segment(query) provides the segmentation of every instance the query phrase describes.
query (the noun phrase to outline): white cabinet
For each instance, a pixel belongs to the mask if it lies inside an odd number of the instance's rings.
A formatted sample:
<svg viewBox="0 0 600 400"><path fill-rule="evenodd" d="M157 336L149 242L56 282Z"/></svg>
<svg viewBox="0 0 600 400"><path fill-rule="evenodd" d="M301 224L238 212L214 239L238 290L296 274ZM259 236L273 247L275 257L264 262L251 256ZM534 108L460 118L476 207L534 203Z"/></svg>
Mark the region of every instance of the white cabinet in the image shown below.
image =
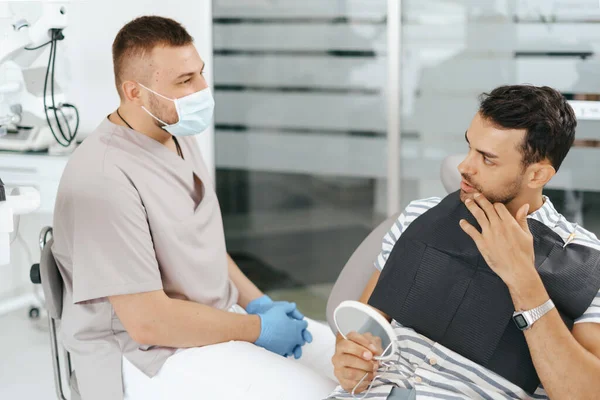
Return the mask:
<svg viewBox="0 0 600 400"><path fill-rule="evenodd" d="M54 156L30 154L17 154L0 152L0 178L8 189L7 194L13 187L22 186L31 186L35 188L40 192L41 202L39 212L44 213L52 213L60 179L67 162L68 156Z"/></svg>
<svg viewBox="0 0 600 400"><path fill-rule="evenodd" d="M33 288L29 280L29 271L32 263L38 262L40 254L38 240L39 233L42 227L52 224L52 215L60 179L68 160L68 156L54 156L31 154L5 153L0 151L0 177L6 186L8 194L16 186L30 186L35 188L40 192L41 204L40 209L34 213L21 216L19 224L19 237L11 244L11 264L4 266L0 266L0 314L34 303Z"/></svg>

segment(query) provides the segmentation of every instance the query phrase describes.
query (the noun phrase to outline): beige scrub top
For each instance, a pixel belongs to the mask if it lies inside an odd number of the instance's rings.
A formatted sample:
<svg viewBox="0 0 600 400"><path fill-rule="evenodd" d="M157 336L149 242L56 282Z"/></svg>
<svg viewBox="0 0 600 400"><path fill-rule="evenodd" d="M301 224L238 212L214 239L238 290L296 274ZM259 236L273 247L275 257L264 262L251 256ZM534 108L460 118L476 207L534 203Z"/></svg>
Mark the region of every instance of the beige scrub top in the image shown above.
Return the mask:
<svg viewBox="0 0 600 400"><path fill-rule="evenodd" d="M224 234L221 214L215 191L195 139L190 137L178 138L185 160L158 142L138 132L115 124L105 119L71 156L59 186L54 215L54 244L52 249L65 283L64 305L60 338L71 353L83 400L123 399L122 356L126 358L148 376L155 375L166 360L176 349L153 346L143 346L132 340L112 308L108 296L164 290L169 297L189 300L224 310L237 303L238 293L228 274Z"/></svg>

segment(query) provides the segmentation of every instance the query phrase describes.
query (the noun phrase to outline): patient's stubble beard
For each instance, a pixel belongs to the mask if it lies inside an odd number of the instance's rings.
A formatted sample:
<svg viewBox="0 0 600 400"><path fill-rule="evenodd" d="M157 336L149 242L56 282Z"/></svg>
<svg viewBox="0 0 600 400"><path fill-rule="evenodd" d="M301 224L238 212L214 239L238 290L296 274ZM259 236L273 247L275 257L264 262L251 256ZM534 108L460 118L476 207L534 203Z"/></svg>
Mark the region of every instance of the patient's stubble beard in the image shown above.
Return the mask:
<svg viewBox="0 0 600 400"><path fill-rule="evenodd" d="M468 183L480 193L484 195L485 198L493 204L496 203L500 203L506 205L513 201L519 194L523 178L520 174L513 182L504 189L501 189L496 192L492 192L485 190L479 185L472 182L469 175L461 174L464 180ZM460 196L462 201L466 200L468 198L472 199L474 194L465 193L461 190Z"/></svg>

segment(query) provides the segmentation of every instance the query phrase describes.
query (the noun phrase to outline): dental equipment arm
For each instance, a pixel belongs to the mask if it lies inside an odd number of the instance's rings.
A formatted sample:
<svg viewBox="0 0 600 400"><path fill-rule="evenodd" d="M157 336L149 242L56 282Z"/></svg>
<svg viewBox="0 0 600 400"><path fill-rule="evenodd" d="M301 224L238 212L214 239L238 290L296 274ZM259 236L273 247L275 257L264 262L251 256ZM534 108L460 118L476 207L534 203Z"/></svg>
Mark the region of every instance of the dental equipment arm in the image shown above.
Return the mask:
<svg viewBox="0 0 600 400"><path fill-rule="evenodd" d="M15 60L22 68L30 65L35 59L28 58L28 63L18 57L29 49L35 49L49 42L52 38L52 30L63 30L67 25L66 7L62 4L53 2L43 2L43 13L41 17L34 25L30 25L28 21L24 19L17 19L12 23L13 31L8 33L4 38L0 39L0 65L9 60ZM8 4L0 5L0 18L11 18L8 8ZM40 54L44 49L40 48ZM22 65L25 63L29 65Z"/></svg>
<svg viewBox="0 0 600 400"><path fill-rule="evenodd" d="M56 83L55 76L58 42L64 39L63 30L68 26L67 5L69 1L47 1L41 2L42 13L40 18L33 23L28 22L23 16L11 9L10 2L0 2L0 23L12 20L4 37L0 36L0 129L5 133L9 132L18 135L11 138L0 138L0 149L16 151L41 150L49 149L55 141L59 146L70 148L76 137L79 128L80 116L76 106L65 101L64 94ZM41 67L31 67L45 50L49 48L45 79L35 75L43 71ZM70 120L76 125L71 126Z"/></svg>

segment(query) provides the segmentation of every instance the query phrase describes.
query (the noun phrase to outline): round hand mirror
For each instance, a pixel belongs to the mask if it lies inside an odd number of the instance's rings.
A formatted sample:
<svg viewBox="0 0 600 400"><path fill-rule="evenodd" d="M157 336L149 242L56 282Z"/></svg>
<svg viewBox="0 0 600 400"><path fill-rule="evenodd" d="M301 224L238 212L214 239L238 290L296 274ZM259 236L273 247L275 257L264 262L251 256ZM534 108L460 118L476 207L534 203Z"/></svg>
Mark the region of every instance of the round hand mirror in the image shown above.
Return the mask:
<svg viewBox="0 0 600 400"><path fill-rule="evenodd" d="M355 301L349 300L341 303L334 311L333 315L335 324L339 333L346 339L349 332L356 332L360 334L369 333L380 338L382 342L383 355L375 356L374 359L384 361L391 359L397 350L397 346L396 337L390 323L377 311L368 305Z"/></svg>

